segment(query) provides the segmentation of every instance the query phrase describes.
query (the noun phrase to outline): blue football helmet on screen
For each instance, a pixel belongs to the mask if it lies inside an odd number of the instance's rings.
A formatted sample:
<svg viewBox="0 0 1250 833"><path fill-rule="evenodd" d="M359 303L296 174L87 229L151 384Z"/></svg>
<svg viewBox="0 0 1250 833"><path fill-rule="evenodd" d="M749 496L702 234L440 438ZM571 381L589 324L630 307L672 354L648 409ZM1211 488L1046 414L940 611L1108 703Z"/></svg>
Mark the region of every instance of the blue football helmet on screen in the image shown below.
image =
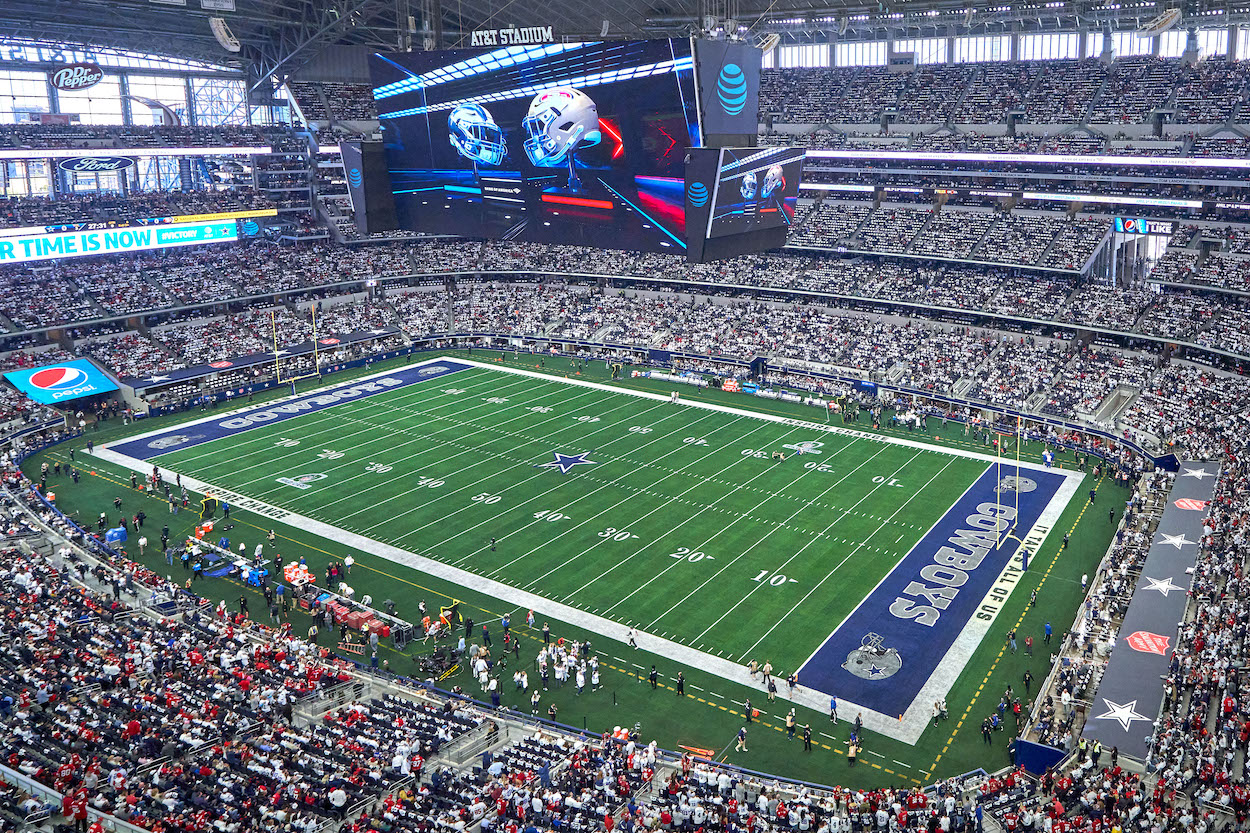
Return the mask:
<svg viewBox="0 0 1250 833"><path fill-rule="evenodd" d="M785 188L785 180L783 170L781 165L773 165L767 171L761 190L761 197L766 199L772 195L774 191Z"/></svg>
<svg viewBox="0 0 1250 833"><path fill-rule="evenodd" d="M748 172L742 178L740 186L740 192L743 199L748 201L755 198L757 190L757 179L754 172Z"/></svg>
<svg viewBox="0 0 1250 833"><path fill-rule="evenodd" d="M595 103L588 95L568 86L539 93L532 101L522 125L528 137L524 143L525 152L533 165L541 167L558 167L581 146L591 146L599 143L602 137Z"/></svg>
<svg viewBox="0 0 1250 833"><path fill-rule="evenodd" d="M448 117L449 140L451 144L463 158L491 166L499 165L506 156L507 151L503 133L490 114L484 107L474 103L462 103L453 108Z"/></svg>

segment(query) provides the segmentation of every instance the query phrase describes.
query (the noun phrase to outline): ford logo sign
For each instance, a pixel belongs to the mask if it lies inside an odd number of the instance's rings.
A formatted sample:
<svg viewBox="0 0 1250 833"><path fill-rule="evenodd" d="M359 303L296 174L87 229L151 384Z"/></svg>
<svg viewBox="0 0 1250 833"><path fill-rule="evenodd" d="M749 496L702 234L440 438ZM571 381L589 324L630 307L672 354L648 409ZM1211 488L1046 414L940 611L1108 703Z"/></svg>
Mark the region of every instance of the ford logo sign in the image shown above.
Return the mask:
<svg viewBox="0 0 1250 833"><path fill-rule="evenodd" d="M77 157L63 160L59 164L60 169L68 172L79 173L95 173L120 171L135 165L135 159L123 157Z"/></svg>
<svg viewBox="0 0 1250 833"><path fill-rule="evenodd" d="M100 67L93 63L78 63L65 66L49 73L49 79L53 86L60 90L72 91L85 89L93 86L102 80L104 73Z"/></svg>

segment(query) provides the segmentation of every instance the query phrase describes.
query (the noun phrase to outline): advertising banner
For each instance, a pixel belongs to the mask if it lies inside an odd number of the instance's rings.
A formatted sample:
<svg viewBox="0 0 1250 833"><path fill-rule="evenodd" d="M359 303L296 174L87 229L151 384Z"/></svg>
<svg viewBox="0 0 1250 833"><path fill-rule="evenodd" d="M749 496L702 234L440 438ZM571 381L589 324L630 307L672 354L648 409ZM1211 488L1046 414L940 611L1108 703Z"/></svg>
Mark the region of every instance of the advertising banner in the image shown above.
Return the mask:
<svg viewBox="0 0 1250 833"><path fill-rule="evenodd" d="M118 389L91 361L80 359L39 368L18 370L2 374L6 380L33 401L46 405L54 405L94 394L111 392Z"/></svg>

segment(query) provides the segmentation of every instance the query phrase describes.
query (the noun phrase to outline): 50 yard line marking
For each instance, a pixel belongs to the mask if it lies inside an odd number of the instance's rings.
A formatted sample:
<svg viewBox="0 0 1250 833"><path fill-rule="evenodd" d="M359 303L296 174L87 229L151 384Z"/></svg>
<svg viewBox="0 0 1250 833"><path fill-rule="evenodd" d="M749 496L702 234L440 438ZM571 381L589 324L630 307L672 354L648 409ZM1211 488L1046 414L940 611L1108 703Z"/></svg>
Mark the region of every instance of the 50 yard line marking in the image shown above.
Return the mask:
<svg viewBox="0 0 1250 833"><path fill-rule="evenodd" d="M401 537L406 537L417 533L437 523L441 523L462 512L471 510L475 505L469 504L406 532ZM495 494L502 495L512 490L523 486L548 473L546 470L540 469L527 477L494 491ZM527 498L518 504L506 508L514 510L533 502L560 488L559 484L537 495ZM644 448L684 430L684 425L679 427L667 433L656 437L639 447ZM619 436L605 441L598 447L603 448L615 442L634 436L628 433L623 433ZM592 432L589 436L615 428L619 428L622 423L616 422ZM461 488L481 488L490 489L481 485L483 481ZM458 534L435 544L435 548L460 535ZM425 503L413 509L422 509L427 507L430 503ZM521 466L521 464L516 464L503 471L508 471ZM500 513L496 512L487 522L499 517ZM373 529L387 522L384 521L367 529ZM457 565L463 562L467 556L458 560ZM670 417L666 416L659 421L661 423ZM466 532L475 529L482 524L478 524ZM571 427L575 427L580 423L575 423ZM483 551L479 549L473 555ZM494 473L489 477L495 477ZM644 414L650 412L645 410ZM509 536L505 535L505 539Z"/></svg>
<svg viewBox="0 0 1250 833"><path fill-rule="evenodd" d="M610 506L577 523L560 533L510 561L494 569L487 577L493 577L503 570L513 567L522 559L548 546L622 504L639 496L640 491L632 491L628 495ZM592 491L561 507L561 511L568 509L637 472L631 469L611 481L605 483ZM738 424L745 416L712 428L711 434ZM507 538L519 534L539 522L535 520L508 534ZM712 455L715 451L710 451L706 454L697 457L689 462L686 467L702 462ZM554 569L527 583L526 587L531 587L556 570ZM664 475L648 485L648 489L653 488L673 474ZM688 430L690 422L664 436L668 436ZM751 434L757 428L752 428L732 442L739 442ZM477 553L472 553L456 563L460 563ZM605 543L607 539L600 539L594 546L600 543ZM693 424L702 422L702 417Z"/></svg>

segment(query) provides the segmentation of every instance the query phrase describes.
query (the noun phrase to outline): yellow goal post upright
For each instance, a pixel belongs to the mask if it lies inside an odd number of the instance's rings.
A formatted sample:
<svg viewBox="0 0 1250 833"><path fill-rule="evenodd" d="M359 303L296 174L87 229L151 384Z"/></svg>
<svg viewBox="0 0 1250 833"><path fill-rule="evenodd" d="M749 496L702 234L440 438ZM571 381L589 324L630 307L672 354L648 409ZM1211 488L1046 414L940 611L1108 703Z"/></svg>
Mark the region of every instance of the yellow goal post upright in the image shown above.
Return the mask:
<svg viewBox="0 0 1250 833"><path fill-rule="evenodd" d="M296 393L296 383L302 380L320 376L319 367L319 340L317 328L317 316L316 301L310 308L312 323L312 338L314 365L311 372L301 375L291 375L283 377L276 319L276 313L273 309L270 312L274 362L275 366L275 379L280 384L290 384L292 396Z"/></svg>
<svg viewBox="0 0 1250 833"><path fill-rule="evenodd" d="M1013 502L1014 513L1012 524L1001 535L995 548L1001 548L1010 540L1015 540L1022 549L1025 543L1017 532L1019 513L1022 478L1021 469L1021 451L1024 436L1023 419L1017 415L1014 433L1005 433L994 429L998 439L995 444L995 465L996 469L995 504L1001 506ZM1008 457L1006 462L1009 480L1003 474L1004 463L1003 448L1007 437L1013 437L1015 446L1014 475L1011 468L1012 461ZM1004 501L1004 495L1007 491L1013 495L1010 501Z"/></svg>

